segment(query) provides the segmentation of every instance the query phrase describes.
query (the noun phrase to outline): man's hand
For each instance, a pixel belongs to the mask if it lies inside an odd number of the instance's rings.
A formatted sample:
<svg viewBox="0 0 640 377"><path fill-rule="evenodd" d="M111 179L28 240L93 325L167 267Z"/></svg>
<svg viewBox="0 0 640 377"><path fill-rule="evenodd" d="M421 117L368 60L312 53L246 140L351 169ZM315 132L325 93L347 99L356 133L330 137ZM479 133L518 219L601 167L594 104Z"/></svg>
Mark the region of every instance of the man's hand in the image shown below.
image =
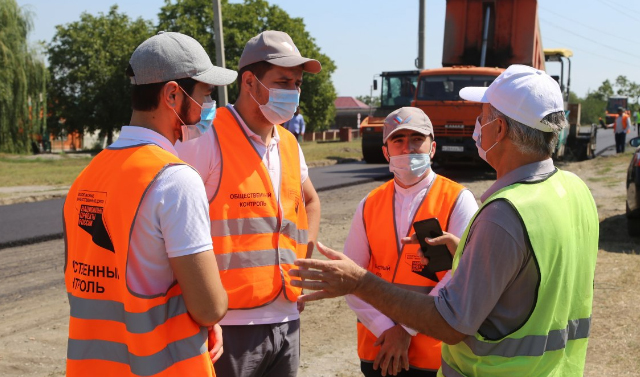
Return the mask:
<svg viewBox="0 0 640 377"><path fill-rule="evenodd" d="M426 238L427 244L435 246L445 244L452 256L454 256L459 243L460 239L454 235L450 233L443 231L443 235L432 239ZM400 240L402 244L419 244L416 233L414 233L409 237L405 237ZM419 255L421 259L421 263L424 265L428 264L429 260L423 256L422 252L419 251Z"/></svg>
<svg viewBox="0 0 640 377"><path fill-rule="evenodd" d="M209 326L208 344L209 352L212 363L215 363L221 356L223 352L223 343L222 330L220 325L216 324L210 327Z"/></svg>
<svg viewBox="0 0 640 377"><path fill-rule="evenodd" d="M318 242L317 249L330 260L324 261L313 259L298 259L294 262L301 269L292 269L289 273L293 276L299 277L304 280L292 280L291 283L294 286L317 291L309 294L301 295L298 299L298 301L304 302L336 297L352 293L357 289L368 272L359 266L354 262L343 254L329 248Z"/></svg>
<svg viewBox="0 0 640 377"><path fill-rule="evenodd" d="M374 361L373 368L376 371L380 365L382 376L391 375L396 376L403 368L408 371L409 369L408 349L412 338L401 325L396 325L383 332L373 345L381 347Z"/></svg>

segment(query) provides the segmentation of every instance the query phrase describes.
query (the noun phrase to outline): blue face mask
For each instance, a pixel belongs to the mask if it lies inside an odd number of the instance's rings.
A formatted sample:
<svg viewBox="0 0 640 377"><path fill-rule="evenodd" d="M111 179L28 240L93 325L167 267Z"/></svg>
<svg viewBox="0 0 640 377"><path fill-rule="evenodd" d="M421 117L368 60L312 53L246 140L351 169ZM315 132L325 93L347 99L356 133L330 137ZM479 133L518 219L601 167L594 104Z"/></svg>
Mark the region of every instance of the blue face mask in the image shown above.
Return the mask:
<svg viewBox="0 0 640 377"><path fill-rule="evenodd" d="M254 100L259 106L262 113L267 120L273 124L281 124L293 118L293 116L299 104L300 94L299 90L292 90L268 88L256 78L256 80L269 91L269 100L266 105L262 105L249 93Z"/></svg>
<svg viewBox="0 0 640 377"><path fill-rule="evenodd" d="M201 108L201 116L199 122L193 125L186 125L174 110L174 112L183 125L181 127L182 133L181 142L184 142L195 139L203 135L211 128L216 112L216 102L212 100L210 96L205 96L205 100L202 105L199 104L183 90L184 93L197 105Z"/></svg>
<svg viewBox="0 0 640 377"><path fill-rule="evenodd" d="M395 156L391 156L389 159L389 169L400 182L405 185L411 186L419 182L423 177L426 172L431 166L430 159L430 153L421 153L419 154L407 154Z"/></svg>

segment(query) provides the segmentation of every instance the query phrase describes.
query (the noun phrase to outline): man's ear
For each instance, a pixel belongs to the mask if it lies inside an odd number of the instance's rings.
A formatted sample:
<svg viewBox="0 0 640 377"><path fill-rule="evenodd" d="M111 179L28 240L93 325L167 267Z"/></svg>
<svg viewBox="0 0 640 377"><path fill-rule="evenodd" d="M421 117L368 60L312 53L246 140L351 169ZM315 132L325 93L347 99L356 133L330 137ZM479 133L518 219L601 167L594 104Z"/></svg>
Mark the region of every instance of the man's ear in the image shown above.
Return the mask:
<svg viewBox="0 0 640 377"><path fill-rule="evenodd" d="M255 84L255 75L250 71L246 71L244 72L243 72L241 84L245 87L245 89L249 90L253 89L253 88Z"/></svg>
<svg viewBox="0 0 640 377"><path fill-rule="evenodd" d="M508 126L507 121L503 117L499 117L496 122L497 124L496 131L496 142L500 142L506 139L508 135Z"/></svg>
<svg viewBox="0 0 640 377"><path fill-rule="evenodd" d="M386 144L382 146L382 148L383 154L387 162L390 162L390 158Z"/></svg>
<svg viewBox="0 0 640 377"><path fill-rule="evenodd" d="M181 91L179 85L174 81L168 81L163 87L161 94L160 102L165 104L167 106L175 109L179 100L179 94Z"/></svg>
<svg viewBox="0 0 640 377"><path fill-rule="evenodd" d="M436 152L436 144L435 140L432 140L431 145L430 159L433 160L434 157Z"/></svg>

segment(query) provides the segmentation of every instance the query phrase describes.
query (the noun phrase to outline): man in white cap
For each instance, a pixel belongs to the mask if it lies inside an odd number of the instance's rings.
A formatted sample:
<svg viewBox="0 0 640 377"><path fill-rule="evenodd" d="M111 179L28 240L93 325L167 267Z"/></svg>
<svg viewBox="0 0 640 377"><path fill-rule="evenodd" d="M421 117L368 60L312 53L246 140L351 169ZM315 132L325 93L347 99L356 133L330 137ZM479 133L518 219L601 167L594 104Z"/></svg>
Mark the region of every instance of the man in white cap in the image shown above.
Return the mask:
<svg viewBox="0 0 640 377"><path fill-rule="evenodd" d="M235 80L237 72L213 66L203 47L195 39L179 33L161 32L139 45L132 55L127 72L132 82L132 116L129 125L123 127L118 140L96 156L71 187L64 206L64 223L66 246L65 281L69 297L70 315L67 366L67 376L110 375L190 375L215 376L212 363L219 357L222 345L219 327L213 327L227 312L227 296L220 278L209 232L208 204L204 187L198 173L178 158L174 145L176 141L196 137L211 126L215 110L210 95L215 86L227 85Z"/></svg>
<svg viewBox="0 0 640 377"><path fill-rule="evenodd" d="M414 107L403 107L389 114L384 121L383 134L383 152L394 178L369 193L360 203L356 211L344 246L345 254L359 265L387 281L409 290L433 295L437 294L437 280L445 281L444 272L433 280L419 273L422 269L419 259L418 245L402 245L399 240L413 233L412 224L420 220L437 218L443 230L460 237L478 208L476 201L472 193L461 185L433 172L430 165L436 150L432 123L429 118L421 109ZM441 364L441 342L395 322L364 301L352 295L348 295L345 300L358 317L358 354L361 361L361 370L364 376L384 376L389 375L434 377Z"/></svg>
<svg viewBox="0 0 640 377"><path fill-rule="evenodd" d="M303 154L294 136L280 125L292 118L299 104L303 72L316 73L322 69L318 60L303 58L289 35L279 31L265 31L248 41L240 58L238 79L239 95L234 105L219 109L212 130L200 138L177 146L180 157L200 171L210 203L211 236L223 283L229 297L229 310L222 323L225 352L214 366L220 376L296 376L299 365L300 333L299 313L304 305L296 302L301 290L291 285L290 271L296 258L311 256L318 231L320 218L320 204L318 196L309 177Z"/></svg>
<svg viewBox="0 0 640 377"><path fill-rule="evenodd" d="M426 297L390 285L333 250L318 248L333 261L300 260L295 264L312 270L296 270L296 275L309 279L295 284L320 291L301 297L302 302L351 293L368 302L394 320L447 343L442 345L442 365L439 376L583 376L592 312L593 287L599 228L596 206L588 188L576 175L555 168L551 157L559 131L566 126L561 92L556 82L545 73L527 66L512 65L487 88L463 88L459 94L463 98L484 103L482 114L477 118L475 136L479 153L497 172L497 180L482 197L482 206L461 238L454 259L451 279L438 293L437 297ZM436 240L451 246L458 242L450 234ZM404 242L416 242L415 236Z"/></svg>

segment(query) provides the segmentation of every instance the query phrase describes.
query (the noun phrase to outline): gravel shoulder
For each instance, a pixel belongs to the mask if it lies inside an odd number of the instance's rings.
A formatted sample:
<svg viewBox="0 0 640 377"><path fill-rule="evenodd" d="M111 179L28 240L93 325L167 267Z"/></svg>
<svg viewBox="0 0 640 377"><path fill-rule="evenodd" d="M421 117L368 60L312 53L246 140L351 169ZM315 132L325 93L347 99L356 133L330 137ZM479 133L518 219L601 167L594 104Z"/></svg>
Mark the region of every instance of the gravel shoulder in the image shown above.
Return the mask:
<svg viewBox="0 0 640 377"><path fill-rule="evenodd" d="M574 172L582 178L590 188L597 203L601 223L598 261L596 270L593 327L589 344L585 376L615 375L620 376L640 376L640 312L637 308L640 297L640 243L627 235L625 212L625 171L629 160L627 156L602 157L589 161L561 164L561 168ZM67 331L68 327L68 303L63 281L64 245L62 239L37 244L0 250L0 322L0 376L64 376ZM356 317L349 309L343 298L308 303L302 315L302 360L299 377L350 377L360 376L356 347ZM361 199L381 182L373 182L346 188L321 192L322 212L320 240L327 245L340 250L349 229L354 210ZM494 179L493 174L463 170L448 175L468 186L477 198L490 186Z"/></svg>

